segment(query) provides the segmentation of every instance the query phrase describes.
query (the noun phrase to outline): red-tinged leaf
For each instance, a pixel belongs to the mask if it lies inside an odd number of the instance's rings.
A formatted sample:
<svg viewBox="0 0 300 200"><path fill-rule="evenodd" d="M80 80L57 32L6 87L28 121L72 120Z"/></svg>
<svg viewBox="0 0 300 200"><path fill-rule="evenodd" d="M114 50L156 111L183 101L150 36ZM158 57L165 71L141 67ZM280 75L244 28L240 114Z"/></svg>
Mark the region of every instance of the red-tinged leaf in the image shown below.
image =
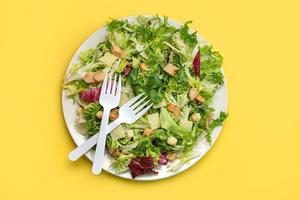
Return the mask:
<svg viewBox="0 0 300 200"><path fill-rule="evenodd" d="M99 88L93 88L85 90L79 93L80 99L86 102L93 103L99 101L99 99L101 91L101 87Z"/></svg>
<svg viewBox="0 0 300 200"><path fill-rule="evenodd" d="M133 68L129 65L127 65L123 71L122 74L125 76L129 75L132 69Z"/></svg>
<svg viewBox="0 0 300 200"><path fill-rule="evenodd" d="M133 178L146 174L157 174L157 173L154 169L153 171L154 166L154 162L152 157L143 157L139 158L133 158L128 166L130 170L131 174Z"/></svg>
<svg viewBox="0 0 300 200"><path fill-rule="evenodd" d="M194 58L193 62L193 66L194 72L196 76L200 76L201 62L201 60L200 51L198 51Z"/></svg>
<svg viewBox="0 0 300 200"><path fill-rule="evenodd" d="M159 158L158 163L162 165L166 165L168 163L167 154L168 153L162 153Z"/></svg>

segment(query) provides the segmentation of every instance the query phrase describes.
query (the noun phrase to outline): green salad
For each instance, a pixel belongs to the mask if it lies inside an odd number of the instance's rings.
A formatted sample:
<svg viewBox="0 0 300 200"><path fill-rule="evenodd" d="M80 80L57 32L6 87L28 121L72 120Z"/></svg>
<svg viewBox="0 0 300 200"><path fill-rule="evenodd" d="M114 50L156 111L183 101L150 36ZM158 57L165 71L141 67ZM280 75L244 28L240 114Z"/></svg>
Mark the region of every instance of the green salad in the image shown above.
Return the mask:
<svg viewBox="0 0 300 200"><path fill-rule="evenodd" d="M211 135L215 127L222 125L227 116L224 112L214 113L214 109L211 105L214 96L219 87L223 85L224 79L221 69L222 63L222 56L216 51L207 42L198 40L196 32L191 33L188 25L192 22L187 22L178 29L168 23L168 18L156 16L148 17L139 16L136 21L131 23L126 20L113 19L106 25L107 33L105 40L100 42L96 47L79 53L80 63L75 63L66 75L63 87L66 91L68 96L78 105L75 127L79 132L89 137L99 132L103 109L98 101L101 91L102 82L107 72L112 71L118 74L122 74L122 90L120 106L140 93L145 93L154 105L145 115L133 124L122 124L107 136L107 149L113 158L112 166L117 173L121 173L130 170L133 177L145 174L157 173L155 168L160 165L164 165L176 159L186 162L193 156L192 152L194 145L202 139L211 144ZM110 112L110 121L115 120L118 116L118 107Z"/></svg>

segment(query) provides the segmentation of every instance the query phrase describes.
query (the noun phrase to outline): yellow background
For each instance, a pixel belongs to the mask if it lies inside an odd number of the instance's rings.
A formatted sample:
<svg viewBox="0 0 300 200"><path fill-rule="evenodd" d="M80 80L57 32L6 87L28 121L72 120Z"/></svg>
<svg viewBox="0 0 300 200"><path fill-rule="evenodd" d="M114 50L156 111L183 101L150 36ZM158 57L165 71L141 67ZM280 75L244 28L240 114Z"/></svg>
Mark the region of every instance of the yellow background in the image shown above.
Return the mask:
<svg viewBox="0 0 300 200"><path fill-rule="evenodd" d="M48 1L32 0L20 1L0 0L0 66L1 72L0 85L1 89L0 102L1 107L0 118L1 128L0 151L0 200L19 199L75 199L132 199L195 199L292 200L300 199L300 130L299 126L300 112L299 106L300 98L300 61L299 1L263 1L259 0L243 1L234 0L226 1L201 1L191 0L151 1L133 0L123 1L103 0L65 1L56 0ZM64 124L61 107L61 82L67 66L74 52L89 35L103 25L111 17L116 18L132 15L156 13L169 16L180 21L193 20L192 28L213 44L224 56L224 65L229 91L229 117L220 136L212 150L198 163L186 172L169 179L153 182L136 182L124 180L105 173L96 177L91 174L91 164L86 158L74 163L68 162L67 154L75 147Z"/></svg>

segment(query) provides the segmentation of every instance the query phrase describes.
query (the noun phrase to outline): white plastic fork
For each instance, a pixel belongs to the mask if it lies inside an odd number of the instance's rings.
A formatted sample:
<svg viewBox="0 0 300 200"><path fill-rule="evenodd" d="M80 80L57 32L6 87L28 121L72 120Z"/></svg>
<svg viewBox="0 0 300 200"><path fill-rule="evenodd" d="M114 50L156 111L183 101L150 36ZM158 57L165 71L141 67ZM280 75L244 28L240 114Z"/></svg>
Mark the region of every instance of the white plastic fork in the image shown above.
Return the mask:
<svg viewBox="0 0 300 200"><path fill-rule="evenodd" d="M103 164L105 147L106 137L107 128L109 120L109 116L111 109L116 107L119 105L121 93L121 74L117 82L117 78L116 74L113 81L112 78L112 74L110 75L109 82L108 82L107 78L107 74L106 74L101 90L100 99L99 97L99 102L103 107L104 109L100 128L99 135L97 139L97 142L96 151L93 163L92 170L93 174L97 175L101 173Z"/></svg>
<svg viewBox="0 0 300 200"><path fill-rule="evenodd" d="M142 104L142 102L147 98L142 96L145 94L143 93L135 97L120 107L119 112L119 117L114 121L110 124L108 126L107 130L106 135L109 133L119 125L122 123L132 124L145 114L151 107L154 104L149 104L149 101L146 101L146 102ZM79 146L75 149L69 154L69 158L72 162L78 159L90 150L97 143L97 139L99 134L96 134L90 138L84 143ZM143 97L142 99L140 98Z"/></svg>

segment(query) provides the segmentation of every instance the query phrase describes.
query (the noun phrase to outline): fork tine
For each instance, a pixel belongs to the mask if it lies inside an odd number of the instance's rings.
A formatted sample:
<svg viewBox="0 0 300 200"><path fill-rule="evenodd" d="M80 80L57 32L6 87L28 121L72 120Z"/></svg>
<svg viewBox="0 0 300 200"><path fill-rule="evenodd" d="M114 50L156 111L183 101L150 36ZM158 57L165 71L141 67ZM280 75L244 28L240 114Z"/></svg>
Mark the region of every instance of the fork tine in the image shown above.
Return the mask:
<svg viewBox="0 0 300 200"><path fill-rule="evenodd" d="M138 99L144 95L144 93L142 93L140 94L129 101L124 104L123 106L128 106L129 107L135 103Z"/></svg>
<svg viewBox="0 0 300 200"><path fill-rule="evenodd" d="M115 96L116 92L116 88L117 80L116 81L117 76L115 73L114 78L112 88L111 94Z"/></svg>
<svg viewBox="0 0 300 200"><path fill-rule="evenodd" d="M110 73L109 77L109 81L107 89L107 93L105 94L111 94L112 92L111 93L112 85L112 73Z"/></svg>
<svg viewBox="0 0 300 200"><path fill-rule="evenodd" d="M150 101L151 100L146 101L145 103L138 107L134 110L134 114L136 114L146 106Z"/></svg>
<svg viewBox="0 0 300 200"><path fill-rule="evenodd" d="M130 108L134 110L134 109L142 103L147 97L146 95L145 97L144 97L140 100L138 102L134 103L135 104L130 107Z"/></svg>
<svg viewBox="0 0 300 200"><path fill-rule="evenodd" d="M122 81L121 76L120 74L118 78L118 83L116 91L116 96L120 96L121 92L121 85Z"/></svg>
<svg viewBox="0 0 300 200"><path fill-rule="evenodd" d="M138 119L144 115L153 105L153 103L150 104L150 105L145 108L136 115L135 114L136 119Z"/></svg>
<svg viewBox="0 0 300 200"><path fill-rule="evenodd" d="M105 76L102 86L101 93L104 94L106 93L107 87L107 74L106 72Z"/></svg>

